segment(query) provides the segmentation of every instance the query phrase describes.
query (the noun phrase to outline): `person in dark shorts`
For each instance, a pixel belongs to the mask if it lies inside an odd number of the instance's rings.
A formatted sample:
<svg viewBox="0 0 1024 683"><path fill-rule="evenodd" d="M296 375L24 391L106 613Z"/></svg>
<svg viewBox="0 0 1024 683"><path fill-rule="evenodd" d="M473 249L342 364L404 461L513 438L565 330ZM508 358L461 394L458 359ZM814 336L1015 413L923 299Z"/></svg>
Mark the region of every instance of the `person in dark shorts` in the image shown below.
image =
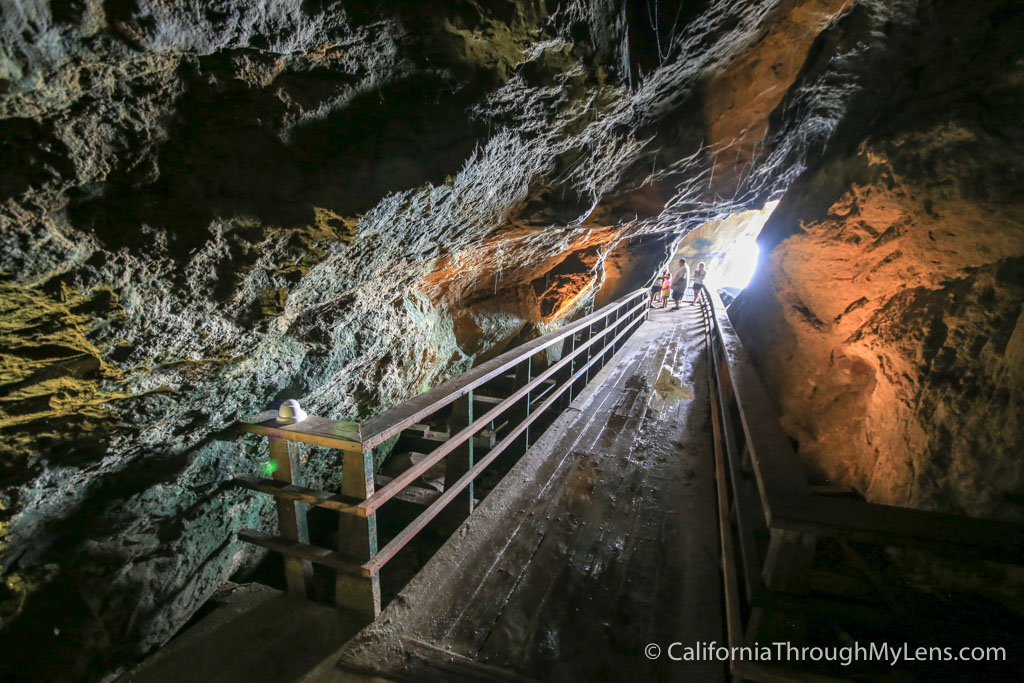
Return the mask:
<svg viewBox="0 0 1024 683"><path fill-rule="evenodd" d="M689 268L684 259L679 259L679 267L672 279L672 297L674 304L674 310L678 310L680 306L680 301L683 299L689 277Z"/></svg>
<svg viewBox="0 0 1024 683"><path fill-rule="evenodd" d="M662 284L661 283L661 277L657 276L650 288L650 307L654 308L654 305L660 301L660 296Z"/></svg>
<svg viewBox="0 0 1024 683"><path fill-rule="evenodd" d="M704 286L704 281L707 274L705 264L702 262L698 264L693 276L693 301L691 302L691 306L695 305L700 291Z"/></svg>

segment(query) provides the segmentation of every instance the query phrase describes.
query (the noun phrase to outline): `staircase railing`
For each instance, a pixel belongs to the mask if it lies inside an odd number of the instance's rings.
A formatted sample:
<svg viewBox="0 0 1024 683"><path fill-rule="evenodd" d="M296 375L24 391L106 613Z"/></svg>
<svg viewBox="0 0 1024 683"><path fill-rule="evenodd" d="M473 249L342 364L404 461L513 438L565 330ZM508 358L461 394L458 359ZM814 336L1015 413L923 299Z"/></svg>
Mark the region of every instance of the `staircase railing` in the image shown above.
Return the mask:
<svg viewBox="0 0 1024 683"><path fill-rule="evenodd" d="M278 425L276 411L268 411L239 424L241 431L269 438L272 478L247 477L235 480L238 485L274 496L278 514L278 535L243 529L238 538L283 554L289 593L307 596L314 562L336 571L335 603L373 618L381 611L379 572L427 525L444 512L444 522L452 529L473 511L473 481L502 454L521 455L534 440L530 426L553 407L565 407L599 371L646 318L649 302L647 289L640 289L578 320L502 354L361 424L313 417L291 425ZM407 430L430 430L423 422L450 405L449 430L435 448L391 480L374 474L372 451ZM297 446L301 442L343 451L341 491L337 494L303 487ZM388 543L379 548L375 513L395 498L425 505L425 509ZM307 504L332 510L340 514L337 549L310 546L306 517ZM510 393L499 400L488 396L484 414L474 416L475 390L499 378L510 378ZM441 493L415 486L413 482L444 460L445 484ZM534 359L543 353L558 358L535 368ZM488 447L483 457L477 457L476 449ZM496 429L500 417L504 430Z"/></svg>

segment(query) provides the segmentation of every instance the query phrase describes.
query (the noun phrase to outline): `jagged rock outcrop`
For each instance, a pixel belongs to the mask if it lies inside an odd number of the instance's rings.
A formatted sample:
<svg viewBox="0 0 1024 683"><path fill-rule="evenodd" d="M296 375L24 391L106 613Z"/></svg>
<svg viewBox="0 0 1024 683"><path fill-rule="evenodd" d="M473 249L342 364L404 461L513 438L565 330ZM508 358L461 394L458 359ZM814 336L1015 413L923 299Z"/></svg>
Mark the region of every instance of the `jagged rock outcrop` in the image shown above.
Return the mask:
<svg viewBox="0 0 1024 683"><path fill-rule="evenodd" d="M173 634L225 578L257 557L233 532L273 523L269 502L223 483L259 467L263 453L226 431L236 419L293 396L312 414L351 419L367 417L592 304L643 283L681 232L776 198L799 176L807 205L791 192L778 208L776 227L819 222L853 185L837 171L853 158L879 186L866 208L899 183L928 183L929 156L902 152L943 127L936 118L913 127L914 114L942 108L941 97L906 111L888 135L858 146L901 89L1019 92L1019 26L1010 3L983 2L955 10L929 2L786 0L631 3L614 0L466 2L97 2L4 2L0 28L0 270L2 274L0 524L0 655L7 669L32 663L39 678L74 679L108 676ZM1001 331L1019 283L1006 250L969 261L986 272L999 307L978 323ZM940 307L926 296L964 263L907 289L883 336ZM976 27L955 78L920 84L947 63L940 41L964 24ZM311 486L335 488L340 470L334 454L311 448L304 467ZM979 136L978 161L997 142L982 105L949 129ZM747 331L767 349L773 335L792 334L752 319ZM956 349L956 323L946 322L947 335L921 346ZM975 175L950 162L936 181ZM983 283L963 296L991 300ZM995 40L993 57L971 41ZM50 653L44 663L20 644ZM931 211L952 214L936 195ZM766 357L765 372L786 375Z"/></svg>
<svg viewBox="0 0 1024 683"><path fill-rule="evenodd" d="M835 135L828 153L790 187L762 233L762 246L771 250L764 267L738 301L733 312L806 465L817 478L852 485L871 501L1019 520L1024 466L1019 454L1024 408L1021 378L1024 371L1024 205L1017 187L1024 165L1024 136L1019 115L1024 99L1024 20L1006 4L988 3L984 7L938 6L874 15L857 8L822 39L845 44L858 23L872 23L878 39L850 51L890 76L868 80L853 61L825 63L806 88L823 90L836 81L878 92L863 92Z"/></svg>

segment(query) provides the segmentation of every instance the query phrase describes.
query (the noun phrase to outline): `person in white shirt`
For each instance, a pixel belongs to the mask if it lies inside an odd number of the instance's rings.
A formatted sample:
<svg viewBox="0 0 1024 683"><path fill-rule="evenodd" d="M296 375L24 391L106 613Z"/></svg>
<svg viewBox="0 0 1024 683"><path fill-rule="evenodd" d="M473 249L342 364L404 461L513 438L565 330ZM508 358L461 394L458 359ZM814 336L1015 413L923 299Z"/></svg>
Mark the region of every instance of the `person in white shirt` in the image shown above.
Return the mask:
<svg viewBox="0 0 1024 683"><path fill-rule="evenodd" d="M696 304L699 292L704 286L704 280L707 274L705 264L701 261L695 271L693 277L693 301L691 302L691 306Z"/></svg>
<svg viewBox="0 0 1024 683"><path fill-rule="evenodd" d="M672 297L674 304L674 310L679 310L680 302L683 299L689 277L689 268L684 259L679 259L679 267L672 279Z"/></svg>

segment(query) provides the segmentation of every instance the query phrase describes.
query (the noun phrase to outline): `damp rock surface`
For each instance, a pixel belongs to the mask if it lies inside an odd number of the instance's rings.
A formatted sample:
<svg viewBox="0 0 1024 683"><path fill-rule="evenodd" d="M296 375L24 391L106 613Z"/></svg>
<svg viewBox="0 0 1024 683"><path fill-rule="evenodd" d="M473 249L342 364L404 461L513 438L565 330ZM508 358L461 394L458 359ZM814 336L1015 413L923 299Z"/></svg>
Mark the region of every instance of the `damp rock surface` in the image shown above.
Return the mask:
<svg viewBox="0 0 1024 683"><path fill-rule="evenodd" d="M830 151L788 190L762 233L761 244L770 251L752 285L740 297L732 313L811 475L823 481L848 483L874 502L1020 520L1024 470L1019 453L1024 406L1021 390L1024 286L1024 207L1018 189L1024 143L1018 115L1022 101L1022 49L1002 33L1024 27L1019 14L1012 18L996 9L989 22L957 23L961 8L935 8L937 22L922 30L912 49L894 34L874 48L876 62L895 74L882 101L863 96L837 132ZM830 66L817 77L823 83L844 67Z"/></svg>

